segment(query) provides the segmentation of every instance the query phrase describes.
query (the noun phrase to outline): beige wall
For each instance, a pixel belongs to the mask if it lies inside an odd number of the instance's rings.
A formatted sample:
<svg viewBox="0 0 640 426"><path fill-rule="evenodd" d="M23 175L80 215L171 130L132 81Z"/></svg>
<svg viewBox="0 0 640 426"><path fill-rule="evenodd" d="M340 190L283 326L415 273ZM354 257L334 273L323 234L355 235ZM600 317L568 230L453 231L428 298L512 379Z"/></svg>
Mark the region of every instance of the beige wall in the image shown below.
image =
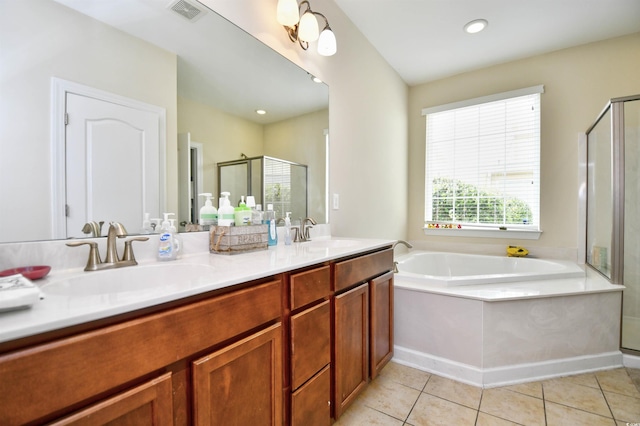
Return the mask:
<svg viewBox="0 0 640 426"><path fill-rule="evenodd" d="M408 238L412 240L427 240L432 243L447 242L478 244L521 244L527 246L576 249L578 239L577 219L578 193L578 134L587 130L610 98L640 93L640 32L636 34L572 48L491 67L412 87L409 96L409 209ZM541 225L543 233L538 241L529 241L465 238L426 237L422 231L424 216L424 195L425 121L421 114L423 108L530 86L544 84L545 92L541 98Z"/></svg>
<svg viewBox="0 0 640 426"><path fill-rule="evenodd" d="M340 210L330 210L331 233L336 236L405 238L407 230L407 137L407 104L408 88L399 76L384 60L335 4L332 0L317 0L313 2L314 9L326 15L337 38L339 52L330 58L322 57L312 50L306 52L290 42L285 32L275 19L277 0L201 0L207 5L328 84L330 88L330 192L340 195Z"/></svg>
<svg viewBox="0 0 640 426"><path fill-rule="evenodd" d="M0 241L38 240L51 238L51 124L51 78L56 77L165 108L167 124L167 182L169 182L167 202L169 206L177 204L175 187L177 182L176 151L176 56L51 1L3 1L2 6L3 19L0 28L0 39L2 43L2 56L0 67L0 199L4 205L0 209ZM21 221L25 213L33 213L35 217L27 223ZM114 173L119 173L118 167L114 164ZM100 52L95 49L96 45L102 46Z"/></svg>

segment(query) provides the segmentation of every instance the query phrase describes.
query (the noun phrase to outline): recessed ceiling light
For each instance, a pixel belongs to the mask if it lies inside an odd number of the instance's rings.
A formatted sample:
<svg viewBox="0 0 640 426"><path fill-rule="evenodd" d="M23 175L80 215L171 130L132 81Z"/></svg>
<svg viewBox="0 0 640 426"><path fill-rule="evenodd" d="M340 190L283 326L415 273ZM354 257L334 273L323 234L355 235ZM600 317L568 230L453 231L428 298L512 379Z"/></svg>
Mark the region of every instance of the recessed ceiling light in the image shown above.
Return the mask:
<svg viewBox="0 0 640 426"><path fill-rule="evenodd" d="M464 25L464 31L470 34L478 33L479 32L485 29L488 24L488 22L484 19L476 19Z"/></svg>
<svg viewBox="0 0 640 426"><path fill-rule="evenodd" d="M260 115L264 115L266 114L266 110L260 109L258 109L257 108L256 113Z"/></svg>

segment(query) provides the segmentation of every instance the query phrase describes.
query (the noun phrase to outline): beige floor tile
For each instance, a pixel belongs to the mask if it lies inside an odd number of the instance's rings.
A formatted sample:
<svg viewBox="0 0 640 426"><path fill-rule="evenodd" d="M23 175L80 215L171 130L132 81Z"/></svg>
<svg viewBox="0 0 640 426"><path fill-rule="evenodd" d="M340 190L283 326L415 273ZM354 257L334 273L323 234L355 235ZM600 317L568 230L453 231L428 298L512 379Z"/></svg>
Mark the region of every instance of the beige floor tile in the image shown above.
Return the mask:
<svg viewBox="0 0 640 426"><path fill-rule="evenodd" d="M391 416L402 420L406 419L415 403L420 395L420 391L411 388L398 383L384 376L379 376L371 383L363 393L360 399L364 405Z"/></svg>
<svg viewBox="0 0 640 426"><path fill-rule="evenodd" d="M583 374L559 378L554 380L564 381L575 384L591 387L591 388L600 389L600 386L597 379L595 373L587 373Z"/></svg>
<svg viewBox="0 0 640 426"><path fill-rule="evenodd" d="M626 368L627 372L634 383L637 389L640 391L640 369L628 368Z"/></svg>
<svg viewBox="0 0 640 426"><path fill-rule="evenodd" d="M391 361L384 368L381 372L380 375L388 378L396 382L415 389L422 391L425 385L431 376L431 374L417 369L399 364Z"/></svg>
<svg viewBox="0 0 640 426"><path fill-rule="evenodd" d="M447 426L451 425L462 426L474 426L477 415L477 411L446 400L424 393L422 393L419 398L407 421L410 424L416 426L431 426L438 425Z"/></svg>
<svg viewBox="0 0 640 426"><path fill-rule="evenodd" d="M640 424L640 399L627 396L611 392L604 392L607 401L613 413L613 417L618 421Z"/></svg>
<svg viewBox="0 0 640 426"><path fill-rule="evenodd" d="M529 382L531 383L526 383L508 386L502 387L504 389L528 395L533 397L543 399L542 386L542 382Z"/></svg>
<svg viewBox="0 0 640 426"><path fill-rule="evenodd" d="M637 389L628 373L623 367L619 369L604 371L596 373L597 379L603 391L618 393L636 398L640 398L640 393Z"/></svg>
<svg viewBox="0 0 640 426"><path fill-rule="evenodd" d="M347 410L333 426L403 426L403 421L394 418L379 412L356 401Z"/></svg>
<svg viewBox="0 0 640 426"><path fill-rule="evenodd" d="M513 422L496 417L479 411L478 416L476 423L476 426L519 426L518 424Z"/></svg>
<svg viewBox="0 0 640 426"><path fill-rule="evenodd" d="M552 426L577 425L602 426L615 426L615 422L613 418L609 418L590 413L573 408L551 402L546 402L545 406L547 425Z"/></svg>
<svg viewBox="0 0 640 426"><path fill-rule="evenodd" d="M424 390L427 393L450 401L477 410L479 406L483 389L449 379L433 375L429 380Z"/></svg>
<svg viewBox="0 0 640 426"><path fill-rule="evenodd" d="M592 413L607 417L612 416L601 390L589 387L575 384L562 379L555 379L543 382L544 397L546 401L549 401L575 408Z"/></svg>
<svg viewBox="0 0 640 426"><path fill-rule="evenodd" d="M506 420L525 425L545 425L545 418L543 401L530 396L500 388L484 389L480 407L480 411Z"/></svg>

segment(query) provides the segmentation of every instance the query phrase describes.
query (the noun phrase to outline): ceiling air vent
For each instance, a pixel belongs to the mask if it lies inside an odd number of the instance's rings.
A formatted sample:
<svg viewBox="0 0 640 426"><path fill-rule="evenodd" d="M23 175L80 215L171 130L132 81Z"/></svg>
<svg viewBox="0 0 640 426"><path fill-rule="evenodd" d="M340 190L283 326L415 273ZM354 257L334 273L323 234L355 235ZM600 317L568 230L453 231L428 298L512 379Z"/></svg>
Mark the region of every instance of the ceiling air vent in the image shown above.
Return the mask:
<svg viewBox="0 0 640 426"><path fill-rule="evenodd" d="M179 0L171 3L168 8L193 23L205 14L205 10L201 9L197 7L191 3L184 0Z"/></svg>

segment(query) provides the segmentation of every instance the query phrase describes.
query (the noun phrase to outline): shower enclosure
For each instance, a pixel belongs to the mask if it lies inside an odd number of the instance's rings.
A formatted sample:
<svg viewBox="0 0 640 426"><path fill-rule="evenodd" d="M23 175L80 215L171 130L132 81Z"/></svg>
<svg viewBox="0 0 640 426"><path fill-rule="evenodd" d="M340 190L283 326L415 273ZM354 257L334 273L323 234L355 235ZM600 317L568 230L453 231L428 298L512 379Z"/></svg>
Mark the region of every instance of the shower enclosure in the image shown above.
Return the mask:
<svg viewBox="0 0 640 426"><path fill-rule="evenodd" d="M307 166L281 159L265 156L260 156L218 163L218 189L220 194L224 191L229 192L232 205L237 206L242 196L253 195L257 204L261 204L263 210L267 210L267 205L272 204L277 218L284 218L286 212L291 212L291 219L307 218L307 201L308 195Z"/></svg>
<svg viewBox="0 0 640 426"><path fill-rule="evenodd" d="M626 285L623 295L621 348L625 351L640 351L640 168L640 95L611 99L596 121L587 131L587 190L586 263L606 277L613 283Z"/></svg>

